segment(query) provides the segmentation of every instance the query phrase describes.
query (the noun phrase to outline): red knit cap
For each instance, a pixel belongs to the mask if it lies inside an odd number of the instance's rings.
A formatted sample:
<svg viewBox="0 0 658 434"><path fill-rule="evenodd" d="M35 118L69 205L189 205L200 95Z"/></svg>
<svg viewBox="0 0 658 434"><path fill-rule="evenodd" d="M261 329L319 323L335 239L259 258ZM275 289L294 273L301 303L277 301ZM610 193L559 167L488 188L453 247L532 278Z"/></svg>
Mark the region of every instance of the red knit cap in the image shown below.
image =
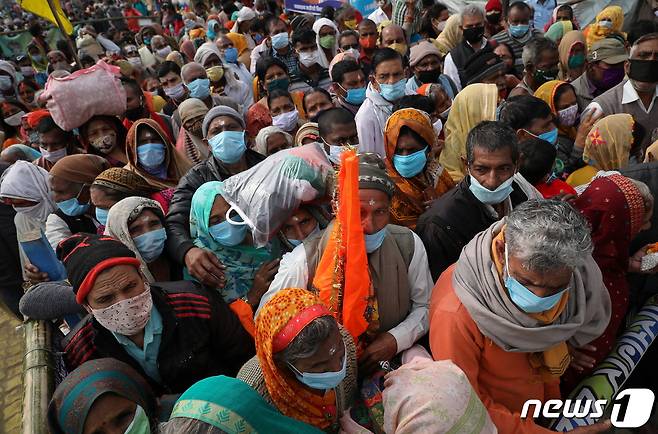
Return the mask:
<svg viewBox="0 0 658 434"><path fill-rule="evenodd" d="M488 0L485 6L485 11L488 12L495 11L502 12L502 5L500 0Z"/></svg>

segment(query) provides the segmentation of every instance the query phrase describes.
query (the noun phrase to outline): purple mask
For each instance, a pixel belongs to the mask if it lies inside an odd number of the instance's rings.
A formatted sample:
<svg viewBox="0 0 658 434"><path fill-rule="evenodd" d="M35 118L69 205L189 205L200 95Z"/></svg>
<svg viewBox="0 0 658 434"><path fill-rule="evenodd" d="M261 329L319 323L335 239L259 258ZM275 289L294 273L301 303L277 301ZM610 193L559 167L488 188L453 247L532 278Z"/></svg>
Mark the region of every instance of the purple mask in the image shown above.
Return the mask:
<svg viewBox="0 0 658 434"><path fill-rule="evenodd" d="M613 68L604 70L602 80L595 84L599 91L602 93L615 86L621 82L625 76L625 72L623 68Z"/></svg>

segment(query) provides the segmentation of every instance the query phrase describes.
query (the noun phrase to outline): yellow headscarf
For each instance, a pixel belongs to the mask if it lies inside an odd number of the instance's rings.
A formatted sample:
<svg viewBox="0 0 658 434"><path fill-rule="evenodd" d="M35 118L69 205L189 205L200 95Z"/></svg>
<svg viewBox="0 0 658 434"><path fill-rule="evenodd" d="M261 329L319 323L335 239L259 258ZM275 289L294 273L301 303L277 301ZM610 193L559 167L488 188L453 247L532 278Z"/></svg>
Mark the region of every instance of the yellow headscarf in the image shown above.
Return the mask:
<svg viewBox="0 0 658 434"><path fill-rule="evenodd" d="M548 104L554 116L558 115L556 106L555 105L555 95L559 87L569 84L567 82L558 80L552 80L545 83L536 90L534 96L542 100ZM572 126L564 126L558 125L559 132L563 135L569 137L573 140L576 135L576 128Z"/></svg>
<svg viewBox="0 0 658 434"><path fill-rule="evenodd" d="M628 165L630 149L633 143L633 132L634 120L631 114L615 114L604 117L595 123L589 133L586 139L583 155L583 160L587 163L601 170L609 171L623 169Z"/></svg>
<svg viewBox="0 0 658 434"><path fill-rule="evenodd" d="M248 49L248 44L245 35L240 34L231 32L225 35L231 41L238 52L238 56L244 53L244 51Z"/></svg>
<svg viewBox="0 0 658 434"><path fill-rule="evenodd" d="M436 39L432 41L444 57L462 41L463 33L461 29L461 19L459 13L451 16L447 19L444 30L439 35Z"/></svg>
<svg viewBox="0 0 658 434"><path fill-rule="evenodd" d="M496 109L498 102L498 90L495 84L476 83L468 86L458 93L453 102L445 127L445 145L439 160L442 166L447 170L454 181L459 182L464 176L466 171L461 159L466 157L466 138L471 129L481 122L495 120Z"/></svg>
<svg viewBox="0 0 658 434"><path fill-rule="evenodd" d="M596 17L596 21L588 26L585 31L586 35L588 49L591 49L592 44L611 35L618 34L626 38L626 34L621 31L624 20L623 9L619 6L608 6L601 11ZM599 22L603 19L609 19L613 22L611 28L602 27Z"/></svg>

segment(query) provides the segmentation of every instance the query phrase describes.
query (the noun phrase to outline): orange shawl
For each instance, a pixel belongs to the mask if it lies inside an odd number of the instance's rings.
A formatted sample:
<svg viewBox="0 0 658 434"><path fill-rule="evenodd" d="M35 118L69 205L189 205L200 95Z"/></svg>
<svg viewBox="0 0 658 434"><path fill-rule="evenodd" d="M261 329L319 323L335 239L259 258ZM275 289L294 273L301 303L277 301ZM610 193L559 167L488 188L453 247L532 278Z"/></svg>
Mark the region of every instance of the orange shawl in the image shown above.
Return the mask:
<svg viewBox="0 0 658 434"><path fill-rule="evenodd" d="M396 185L396 192L391 202L391 215L394 223L411 229L415 229L418 217L425 211L424 202L439 197L455 185L449 174L438 162L438 158L430 152L425 169L413 178L405 178L398 173L393 164L393 157L395 153L399 136L403 127L408 128L420 136L431 150L436 146L437 138L429 116L424 112L411 108L396 111L390 116L385 126L384 138L387 172Z"/></svg>
<svg viewBox="0 0 658 434"><path fill-rule="evenodd" d="M281 370L277 367L273 358L273 342L280 338L279 333L301 313L310 307L321 303L315 294L304 289L290 288L278 291L263 307L257 316L255 324L256 330L255 341L257 355L268 392L274 403L281 413L287 416L322 429L326 428L336 421L337 414L335 390L326 391L325 396L319 396L309 391L305 388L287 372Z"/></svg>

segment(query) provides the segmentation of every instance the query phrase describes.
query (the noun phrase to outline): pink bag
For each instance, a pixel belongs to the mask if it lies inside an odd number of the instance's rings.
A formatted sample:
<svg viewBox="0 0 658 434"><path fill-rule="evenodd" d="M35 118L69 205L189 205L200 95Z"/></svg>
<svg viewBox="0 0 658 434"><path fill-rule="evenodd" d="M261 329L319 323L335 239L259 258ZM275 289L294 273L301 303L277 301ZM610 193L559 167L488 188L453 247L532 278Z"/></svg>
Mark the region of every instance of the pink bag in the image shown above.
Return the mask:
<svg viewBox="0 0 658 434"><path fill-rule="evenodd" d="M122 116L126 110L126 93L120 81L120 67L110 65L100 60L96 65L89 68L77 71L68 76L60 78L49 77L42 98L47 100L46 106L56 124L65 131L69 131L79 127L96 115L115 115Z"/></svg>

